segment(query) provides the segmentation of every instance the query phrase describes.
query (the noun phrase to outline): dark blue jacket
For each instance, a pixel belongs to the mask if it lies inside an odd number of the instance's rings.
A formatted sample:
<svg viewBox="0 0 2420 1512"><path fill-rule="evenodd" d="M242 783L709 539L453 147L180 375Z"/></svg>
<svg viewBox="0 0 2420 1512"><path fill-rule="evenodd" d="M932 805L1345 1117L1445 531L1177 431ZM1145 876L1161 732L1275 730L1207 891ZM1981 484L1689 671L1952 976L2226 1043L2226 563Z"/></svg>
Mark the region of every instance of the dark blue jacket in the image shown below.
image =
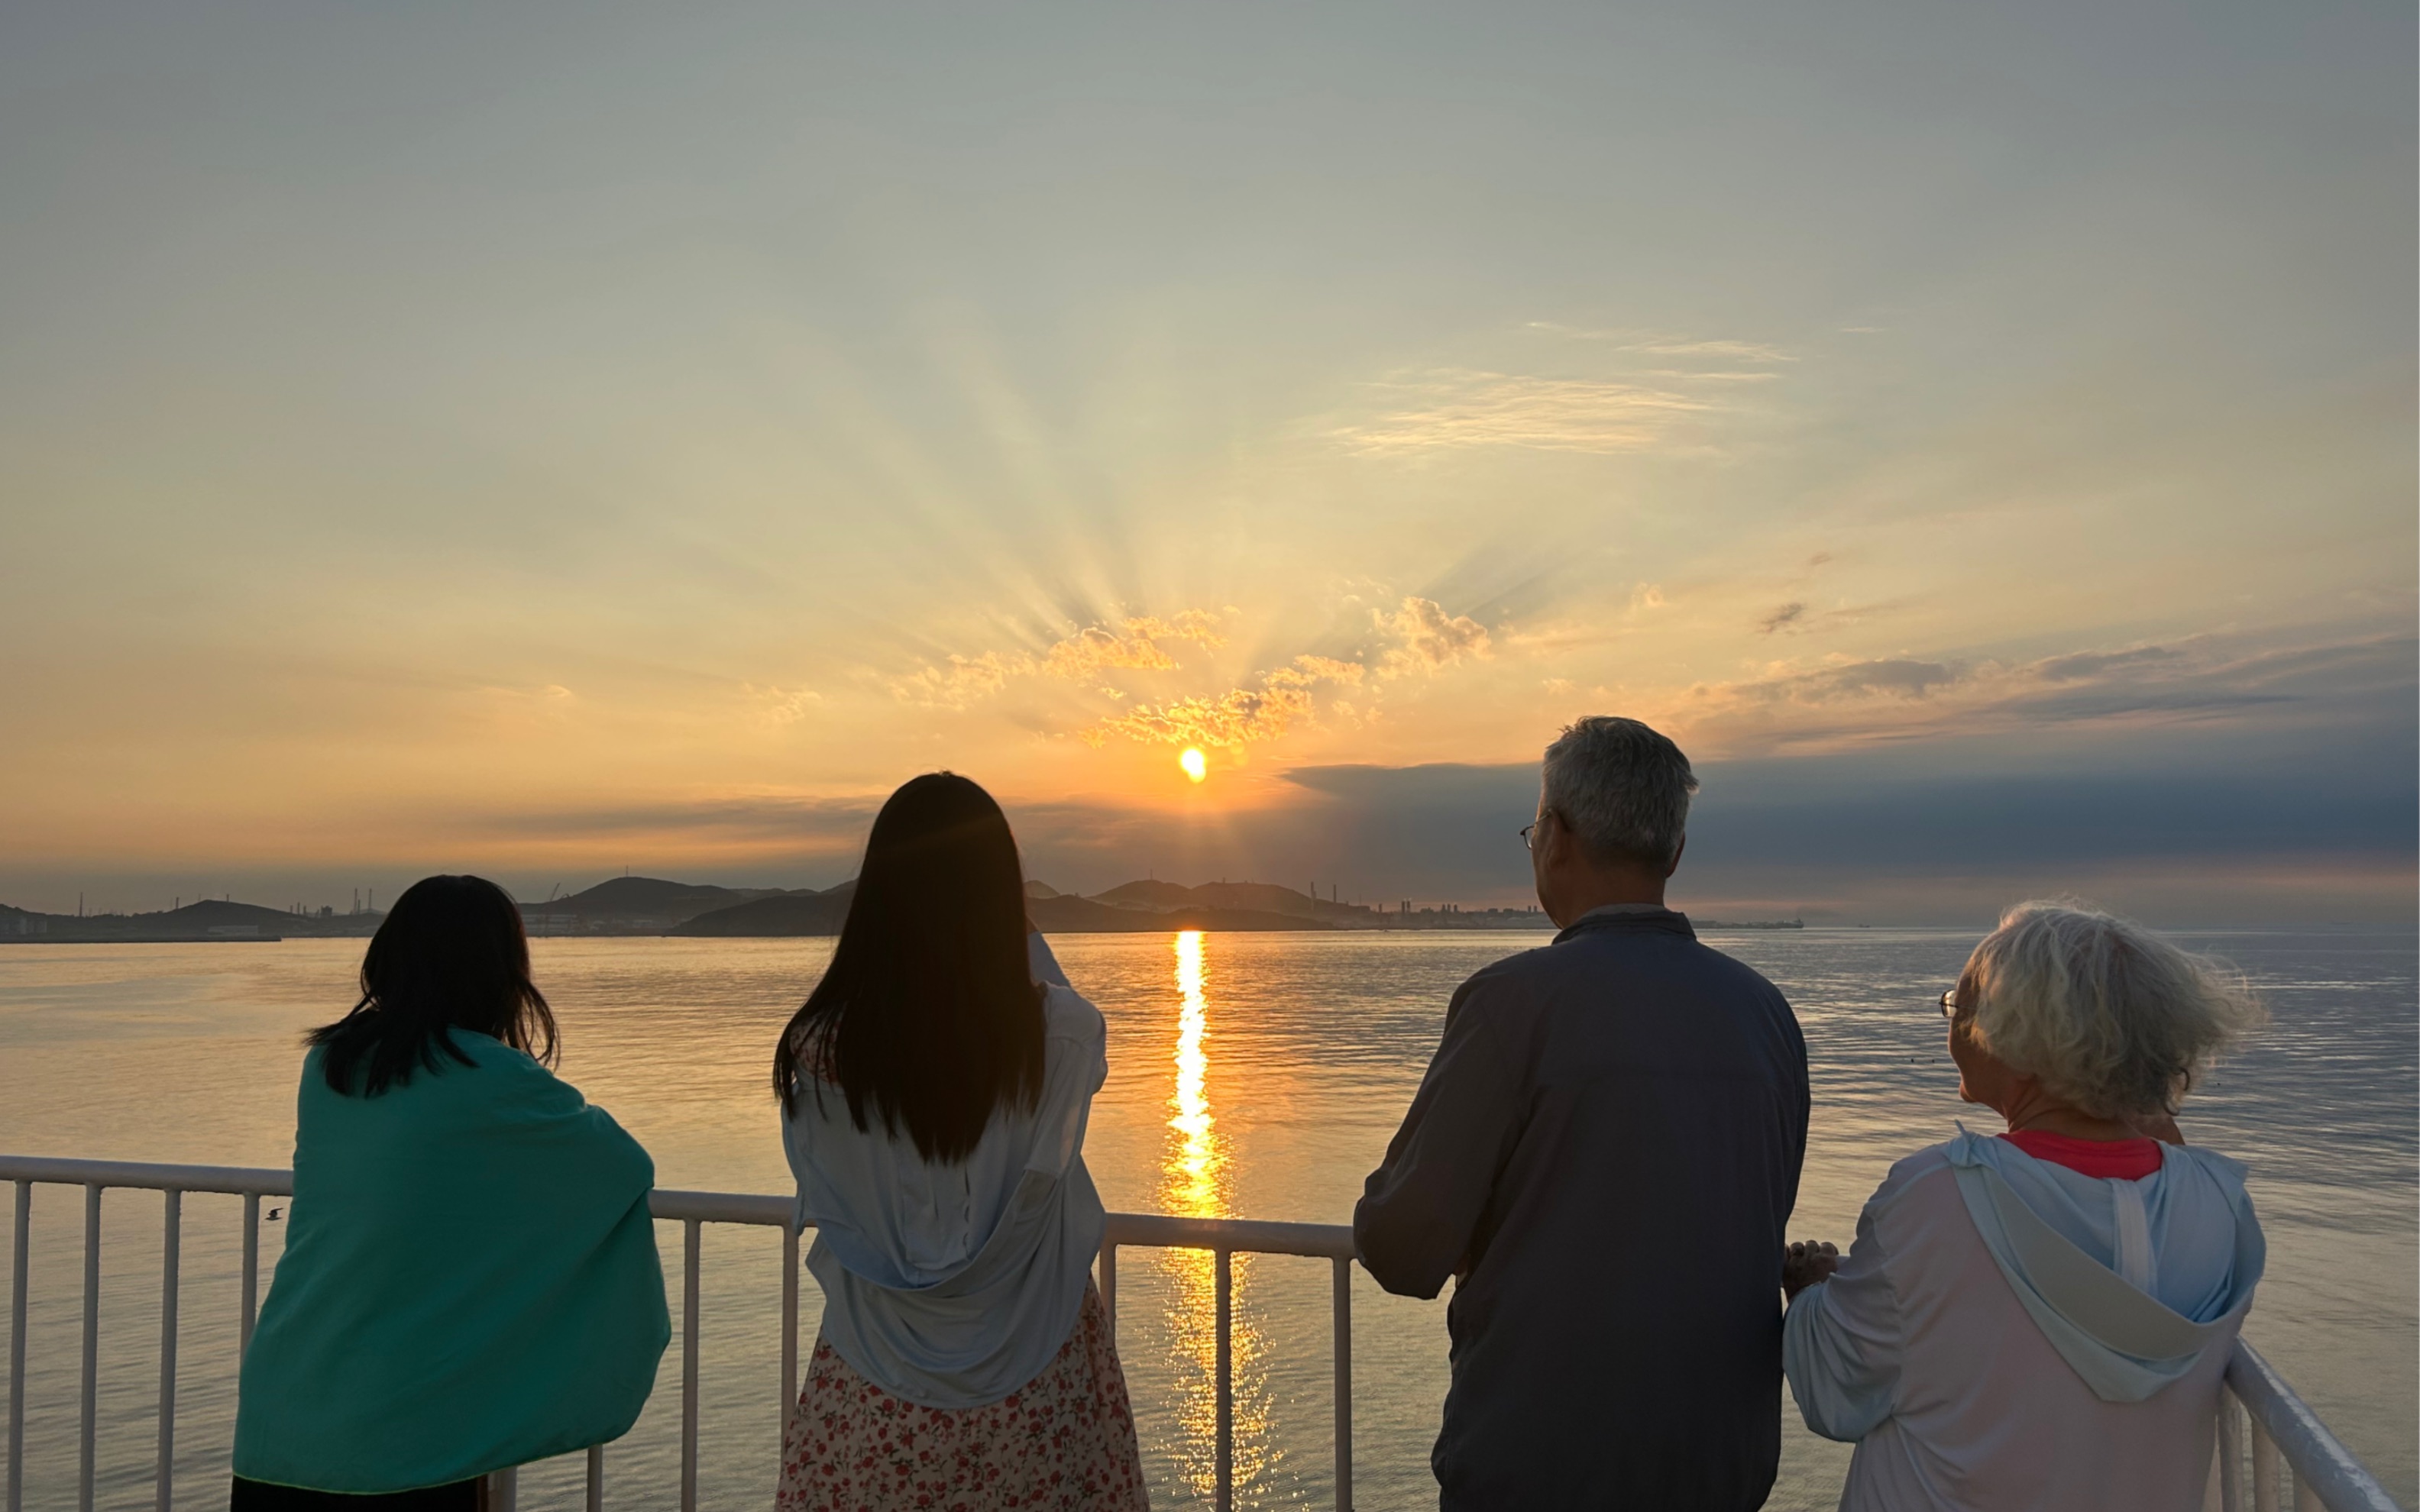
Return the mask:
<svg viewBox="0 0 2420 1512"><path fill-rule="evenodd" d="M1719 1512L1761 1507L1774 1481L1779 1450L1780 1262L1805 1149L1809 1097L1804 1041L1788 1001L1758 973L1699 942L1682 914L1660 910L1591 915L1538 949L1487 966L1454 994L1440 1045L1406 1117L1354 1214L1360 1260L1387 1290L1427 1298L1458 1276L1448 1311L1452 1381L1432 1460L1447 1512L1588 1507Z"/></svg>

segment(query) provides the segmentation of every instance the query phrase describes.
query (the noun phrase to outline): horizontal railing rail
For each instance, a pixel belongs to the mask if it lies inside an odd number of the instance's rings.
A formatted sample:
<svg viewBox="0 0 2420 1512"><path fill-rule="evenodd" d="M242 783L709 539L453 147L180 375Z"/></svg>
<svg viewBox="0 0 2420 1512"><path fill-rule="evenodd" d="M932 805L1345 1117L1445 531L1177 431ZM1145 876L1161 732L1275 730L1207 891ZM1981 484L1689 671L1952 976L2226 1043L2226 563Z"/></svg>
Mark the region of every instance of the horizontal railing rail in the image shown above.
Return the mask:
<svg viewBox="0 0 2420 1512"><path fill-rule="evenodd" d="M2239 1340L2226 1374L2227 1396L2222 1406L2219 1441L2219 1474L2213 1478L2210 1497L2219 1512L2284 1512L2280 1459L2292 1473L2292 1506L2299 1512L2400 1512L2400 1506L2250 1342ZM2245 1497L2243 1423L2249 1418L2249 1498Z"/></svg>
<svg viewBox="0 0 2420 1512"><path fill-rule="evenodd" d="M83 1320L77 1512L92 1512L97 1461L101 1195L110 1188L160 1191L164 1196L156 1506L168 1512L172 1497L181 1240L181 1196L189 1192L242 1196L239 1357L248 1349L257 1313L260 1199L294 1194L290 1170L0 1155L0 1181L14 1182L7 1512L22 1512L32 1194L37 1183L82 1187L85 1198ZM1216 1504L1220 1512L1233 1508L1233 1255L1242 1253L1328 1258L1332 1267L1336 1506L1352 1505L1351 1232L1347 1227L1155 1214L1109 1213L1098 1259L1099 1290L1115 1330L1117 1256L1121 1247L1207 1249L1215 1262ZM799 1231L793 1199L776 1196L657 1189L648 1199L653 1217L683 1225L679 1506L694 1512L698 1494L702 1227L709 1222L779 1229L783 1241L782 1326L783 1422L798 1399ZM602 1506L605 1445L586 1450L585 1506L595 1512ZM507 1469L490 1477L489 1506L511 1512L517 1498L517 1473Z"/></svg>
<svg viewBox="0 0 2420 1512"><path fill-rule="evenodd" d="M242 1196L239 1352L248 1348L257 1311L260 1200L293 1193L290 1170L0 1155L0 1180L15 1183L9 1350L7 1512L22 1512L32 1188L58 1183L84 1189L84 1282L77 1507L91 1512L95 1488L101 1193L110 1188L153 1190L164 1194L156 1506L169 1512L172 1489L183 1194ZM1108 1219L1098 1262L1099 1289L1115 1329L1118 1251L1125 1246L1210 1250L1215 1259L1216 1505L1226 1512L1233 1504L1233 1256L1242 1252L1326 1258L1332 1266L1336 1505L1352 1504L1351 1231L1344 1226L1113 1212ZM2402 1512L2392 1497L2253 1346L2240 1341L2226 1373L2215 1469L2206 1500L2212 1512L2283 1512L2288 1469L2295 1512ZM792 1199L777 1196L658 1189L649 1195L652 1216L683 1225L680 1506L693 1512L697 1499L702 1225L719 1223L776 1228L783 1239L782 1356L783 1422L798 1395L799 1231ZM586 1450L585 1505L601 1508L605 1446ZM489 1504L511 1509L518 1477L509 1470L494 1476Z"/></svg>

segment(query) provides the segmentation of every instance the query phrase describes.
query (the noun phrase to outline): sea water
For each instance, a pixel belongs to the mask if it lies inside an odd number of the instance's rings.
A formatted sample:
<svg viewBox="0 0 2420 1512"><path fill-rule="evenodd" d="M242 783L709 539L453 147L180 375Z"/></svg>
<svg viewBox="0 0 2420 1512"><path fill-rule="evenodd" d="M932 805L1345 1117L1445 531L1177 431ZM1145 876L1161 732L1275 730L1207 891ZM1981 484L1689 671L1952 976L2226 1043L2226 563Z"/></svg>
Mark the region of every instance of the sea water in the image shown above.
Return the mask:
<svg viewBox="0 0 2420 1512"><path fill-rule="evenodd" d="M1342 1223L1420 1077L1454 984L1492 960L1544 943L1533 933L1065 935L1053 943L1071 978L1108 1015L1110 1077L1095 1103L1086 1154L1108 1205L1118 1210ZM2271 1262L2247 1333L2407 1504L2415 1490L2415 1118L2419 1118L2413 934L2336 931L2195 934L2187 943L2234 960L2267 995L2274 1025L2196 1091L2182 1120L2189 1136L2245 1160L2270 1240ZM349 1008L360 941L0 948L0 1151L258 1166L288 1165L299 1032ZM541 939L535 967L564 1028L562 1072L649 1146L664 1186L769 1193L788 1188L768 1078L772 1041L830 955L830 940ZM1936 1001L1974 942L1974 931L1815 930L1708 934L1782 986L1805 1026L1813 1081L1814 1121L1793 1236L1849 1241L1859 1206L1895 1158L1991 1116L1958 1104ZM1240 1256L1233 1262L1237 1505L1326 1505L1331 1500L1330 1273L1326 1260ZM772 1230L707 1226L703 1245L701 1504L722 1509L769 1505L780 1433L779 1238ZM1214 1474L1212 1269L1206 1254L1125 1250L1119 1268L1120 1339L1156 1506L1207 1505ZM99 1505L150 1506L157 1441L163 1199L151 1192L112 1191L102 1209ZM1446 1381L1443 1304L1385 1296L1357 1270L1353 1302L1357 1503L1371 1509L1434 1505L1426 1458ZM223 1507L233 1411L240 1198L184 1198L175 1449L178 1507ZM29 1507L73 1504L80 1363L82 1193L36 1187L25 1477ZM608 1505L636 1509L675 1504L680 1354L676 1337L654 1399L632 1434L608 1451ZM1830 1507L1849 1452L1806 1434L1784 1395L1785 1450L1774 1507ZM1602 1257L1604 1288L1652 1292L1658 1273L1686 1264L1643 1211L1621 1250ZM524 1472L524 1507L578 1506L577 1459ZM677 1321L681 1231L659 1226ZM810 1339L821 1300L806 1279L800 1311ZM264 1281L284 1229L264 1226Z"/></svg>

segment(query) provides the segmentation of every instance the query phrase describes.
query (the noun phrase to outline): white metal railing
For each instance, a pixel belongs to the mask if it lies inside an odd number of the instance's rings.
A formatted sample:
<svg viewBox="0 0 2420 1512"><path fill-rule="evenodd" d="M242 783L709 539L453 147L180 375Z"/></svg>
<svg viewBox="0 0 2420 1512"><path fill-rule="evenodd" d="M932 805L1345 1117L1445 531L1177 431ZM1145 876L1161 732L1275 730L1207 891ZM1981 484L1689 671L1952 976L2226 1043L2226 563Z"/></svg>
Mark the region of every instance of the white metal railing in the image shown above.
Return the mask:
<svg viewBox="0 0 2420 1512"><path fill-rule="evenodd" d="M2397 1504L2251 1344L2239 1340L2226 1376L2227 1393L2222 1399L2217 1451L2218 1464L2205 1498L2210 1512L2284 1512L2282 1461L2292 1470L2292 1507L2300 1512L2401 1512ZM2249 1499L2245 1498L2245 1426L2249 1422Z"/></svg>
<svg viewBox="0 0 2420 1512"><path fill-rule="evenodd" d="M163 1213L156 1507L170 1512L173 1473L182 1196L189 1191L243 1196L239 1350L248 1347L257 1312L260 1198L292 1196L292 1174L286 1170L0 1156L0 1180L15 1182L9 1361L7 1512L22 1512L32 1187L40 1182L83 1187L85 1198L78 1512L93 1508L96 1463L101 1195L110 1187L161 1191ZM1326 1257L1333 1267L1334 1464L1337 1507L1352 1504L1351 1234L1342 1226L1119 1213L1109 1215L1098 1264L1098 1285L1115 1328L1118 1251L1123 1247L1205 1249L1215 1256L1216 1506L1231 1512L1233 1498L1233 1256L1238 1252ZM2220 1412L2216 1468L2205 1499L2210 1512L2282 1512L2288 1467L2295 1512L2401 1512L2395 1501L2250 1344L2238 1343ZM777 1228L783 1237L782 1356L783 1422L798 1395L799 1240L792 1200L778 1196L656 1190L649 1198L653 1217L683 1224L680 1507L694 1512L697 1499L702 1226L719 1222ZM604 1445L586 1450L585 1506L597 1512L603 1502ZM512 1512L517 1476L506 1470L491 1478L490 1505Z"/></svg>
<svg viewBox="0 0 2420 1512"><path fill-rule="evenodd" d="M260 1199L293 1195L291 1171L0 1155L0 1180L15 1182L6 1512L23 1512L23 1440L32 1192L36 1183L81 1186L85 1196L82 1359L77 1512L93 1512L98 1410L101 1195L108 1188L153 1189L164 1196L156 1507L169 1512L172 1496L182 1197L185 1193L230 1194L243 1196L239 1354L249 1346L257 1310ZM1233 1256L1238 1252L1326 1257L1332 1266L1336 1506L1352 1505L1351 1232L1343 1226L1110 1213L1098 1262L1098 1286L1115 1330L1118 1251L1123 1247L1204 1249L1215 1257L1216 1506L1231 1512L1233 1503ZM799 1236L793 1200L783 1196L658 1189L649 1195L652 1216L683 1225L679 1506L690 1512L697 1506L702 1226L718 1222L777 1228L783 1236L782 1357L783 1423L798 1396ZM586 1450L585 1507L599 1512L603 1501L604 1444ZM508 1469L490 1477L489 1505L513 1512L518 1475Z"/></svg>

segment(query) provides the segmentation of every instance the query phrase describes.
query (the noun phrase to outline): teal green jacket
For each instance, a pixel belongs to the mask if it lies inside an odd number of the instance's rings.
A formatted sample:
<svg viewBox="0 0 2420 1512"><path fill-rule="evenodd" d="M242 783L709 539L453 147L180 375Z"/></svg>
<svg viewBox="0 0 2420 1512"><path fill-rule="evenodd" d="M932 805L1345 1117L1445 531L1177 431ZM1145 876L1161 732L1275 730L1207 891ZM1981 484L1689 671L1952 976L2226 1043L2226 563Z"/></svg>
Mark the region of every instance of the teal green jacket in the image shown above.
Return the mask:
<svg viewBox="0 0 2420 1512"><path fill-rule="evenodd" d="M453 1039L477 1064L424 1070L377 1097L341 1096L325 1084L318 1048L305 1057L299 1098L294 1196L286 1243L242 1368L233 1467L239 1476L290 1487L349 1493L389 1492L445 1484L620 1437L647 1400L670 1329L648 1200L654 1174L650 1156L607 1115L524 1054L486 1036L456 1030Z"/></svg>

